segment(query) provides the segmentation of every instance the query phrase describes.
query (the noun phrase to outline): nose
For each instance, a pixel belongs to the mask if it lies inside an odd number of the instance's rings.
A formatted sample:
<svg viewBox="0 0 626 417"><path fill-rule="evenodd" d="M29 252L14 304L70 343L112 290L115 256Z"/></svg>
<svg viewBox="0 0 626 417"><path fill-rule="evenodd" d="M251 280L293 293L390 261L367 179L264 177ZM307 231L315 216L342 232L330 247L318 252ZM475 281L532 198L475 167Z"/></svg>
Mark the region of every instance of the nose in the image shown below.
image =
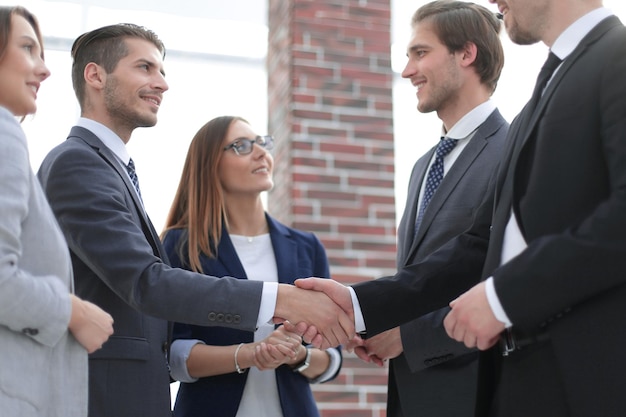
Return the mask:
<svg viewBox="0 0 626 417"><path fill-rule="evenodd" d="M165 81L165 76L162 72L157 72L158 76L157 74L155 81L153 83L153 88L164 92L168 90L169 86L166 80Z"/></svg>
<svg viewBox="0 0 626 417"><path fill-rule="evenodd" d="M36 70L38 76L40 80L40 82L43 81L49 77L51 73L47 66L46 65L44 60L40 57L38 60Z"/></svg>
<svg viewBox="0 0 626 417"><path fill-rule="evenodd" d="M412 64L414 63L409 59L403 71L402 72L401 76L406 79L411 78L416 72L416 66Z"/></svg>

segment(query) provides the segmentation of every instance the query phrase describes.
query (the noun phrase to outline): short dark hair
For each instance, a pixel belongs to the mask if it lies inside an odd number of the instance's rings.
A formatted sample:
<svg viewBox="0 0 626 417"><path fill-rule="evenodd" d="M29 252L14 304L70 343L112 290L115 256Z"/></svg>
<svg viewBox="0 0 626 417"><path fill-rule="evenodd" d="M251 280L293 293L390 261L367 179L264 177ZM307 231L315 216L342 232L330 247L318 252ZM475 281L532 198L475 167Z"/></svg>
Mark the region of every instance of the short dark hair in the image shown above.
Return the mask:
<svg viewBox="0 0 626 417"><path fill-rule="evenodd" d="M482 83L490 87L494 92L504 64L504 53L499 35L501 28L501 22L495 14L485 7L468 2L449 0L437 0L420 7L414 14L411 23L413 27L427 19L433 23L434 30L440 40L448 49L452 53L463 49L469 41L477 46L477 56L473 66L480 77Z"/></svg>
<svg viewBox="0 0 626 417"><path fill-rule="evenodd" d="M83 107L85 95L85 89L84 70L87 65L92 62L103 67L107 73L113 72L119 61L127 55L129 51L125 41L128 38L142 39L153 43L165 58L165 48L163 43L154 32L141 26L128 23L123 23L102 27L83 34L76 39L72 45L71 54L73 59L72 72L73 87L81 108Z"/></svg>

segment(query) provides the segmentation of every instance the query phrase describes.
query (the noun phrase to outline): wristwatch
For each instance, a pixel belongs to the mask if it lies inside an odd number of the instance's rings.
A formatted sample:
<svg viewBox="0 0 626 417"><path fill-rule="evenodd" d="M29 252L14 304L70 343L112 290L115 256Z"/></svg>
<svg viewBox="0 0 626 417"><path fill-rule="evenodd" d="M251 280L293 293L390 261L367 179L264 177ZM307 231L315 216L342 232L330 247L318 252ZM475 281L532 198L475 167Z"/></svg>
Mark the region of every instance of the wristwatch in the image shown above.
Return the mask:
<svg viewBox="0 0 626 417"><path fill-rule="evenodd" d="M298 372L300 373L307 369L310 365L311 351L309 348L305 348L306 350L306 354L304 360L295 366L293 369L294 372Z"/></svg>

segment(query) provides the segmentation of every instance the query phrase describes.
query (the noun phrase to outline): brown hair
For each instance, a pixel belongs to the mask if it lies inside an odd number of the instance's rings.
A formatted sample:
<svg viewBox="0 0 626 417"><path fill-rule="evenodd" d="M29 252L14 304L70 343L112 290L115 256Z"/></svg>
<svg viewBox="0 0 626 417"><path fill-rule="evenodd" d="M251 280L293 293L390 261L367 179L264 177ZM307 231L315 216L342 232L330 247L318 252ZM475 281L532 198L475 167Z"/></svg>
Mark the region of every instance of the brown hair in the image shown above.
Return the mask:
<svg viewBox="0 0 626 417"><path fill-rule="evenodd" d="M218 174L219 163L223 154L223 142L231 125L236 121L248 123L245 119L235 116L222 116L213 119L200 128L193 138L189 147L178 188L167 218L163 236L171 229L180 228L185 229L185 238L180 240L180 246L176 248L182 260L188 256L190 269L197 272L203 272L200 261L200 254L210 257L217 257L216 247L221 237L223 224L227 224L223 191Z"/></svg>
<svg viewBox="0 0 626 417"><path fill-rule="evenodd" d="M107 73L113 72L119 61L127 55L129 51L124 39L131 38L142 39L153 43L165 58L165 46L154 32L141 26L128 23L122 23L103 27L83 34L76 39L72 45L71 54L73 59L72 72L72 81L76 96L82 109L84 104L85 90L84 68L92 62L103 67Z"/></svg>
<svg viewBox="0 0 626 417"><path fill-rule="evenodd" d="M504 51L499 37L501 22L494 13L482 6L468 2L444 0L437 0L420 7L414 14L412 20L412 27L427 19L433 23L434 29L439 39L448 49L452 53L463 49L469 41L477 46L477 56L473 65L483 84L490 87L494 92L504 64Z"/></svg>
<svg viewBox="0 0 626 417"><path fill-rule="evenodd" d="M11 28L11 20L13 15L23 16L30 24L34 31L41 48L41 58L44 59L43 45L43 41L37 18L25 8L20 6L9 7L1 6L0 9L0 61L2 60L7 49Z"/></svg>

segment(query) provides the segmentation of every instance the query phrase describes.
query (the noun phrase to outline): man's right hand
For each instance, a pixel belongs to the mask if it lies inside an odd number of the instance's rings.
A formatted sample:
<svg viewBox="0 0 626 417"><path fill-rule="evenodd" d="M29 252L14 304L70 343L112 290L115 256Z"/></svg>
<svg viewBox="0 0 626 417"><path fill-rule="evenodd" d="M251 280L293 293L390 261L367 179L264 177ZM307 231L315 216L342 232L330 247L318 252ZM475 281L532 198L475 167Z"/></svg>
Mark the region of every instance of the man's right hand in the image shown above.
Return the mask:
<svg viewBox="0 0 626 417"><path fill-rule="evenodd" d="M346 343L355 336L354 320L352 310L352 304L349 291L345 286L330 279L312 278L313 279L297 280L298 287L284 284L279 285L277 301L275 311L275 322L281 322L288 319L291 323L306 323L310 326L303 334L304 341L318 348L324 349Z"/></svg>

